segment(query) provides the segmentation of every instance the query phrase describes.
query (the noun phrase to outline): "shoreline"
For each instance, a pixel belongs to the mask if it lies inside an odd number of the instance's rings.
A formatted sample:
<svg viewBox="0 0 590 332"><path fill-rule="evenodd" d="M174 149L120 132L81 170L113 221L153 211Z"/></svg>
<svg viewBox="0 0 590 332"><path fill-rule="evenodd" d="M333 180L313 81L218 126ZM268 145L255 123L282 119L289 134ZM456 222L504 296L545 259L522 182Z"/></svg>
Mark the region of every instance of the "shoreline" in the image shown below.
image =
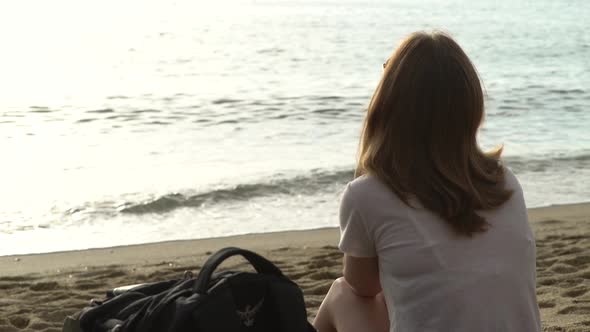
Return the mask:
<svg viewBox="0 0 590 332"><path fill-rule="evenodd" d="M0 256L0 276L7 276L31 273L41 273L59 268L69 268L83 265L88 266L101 266L122 263L139 263L156 260L166 260L173 256L179 259L190 259L193 252L195 257L200 256L207 252L212 252L226 246L242 247L254 250L264 250L270 248L319 246L328 245L336 245L340 234L337 227L306 230L297 230L261 233L255 233L212 238L177 240L126 245L110 247L41 253ZM149 258L145 258L144 254L149 254Z"/></svg>
<svg viewBox="0 0 590 332"><path fill-rule="evenodd" d="M212 241L233 240L240 241L241 237L263 236L262 237L277 235L276 236L289 238L299 233L308 233L321 232L330 230L337 231L337 227L321 227L309 229L276 231L257 233L249 233L207 238L169 240L132 244L103 247L96 247L81 249L19 254L0 255L0 274L3 273L3 260L10 258L13 259L43 255L64 255L70 253L80 253L88 251L113 250L119 249L128 250L127 248L147 246L163 246L186 243L191 243L191 245L198 246L195 242L200 241ZM590 209L590 201L584 202L561 204L553 204L546 206L528 208L529 222L532 224L548 217L569 217L578 220L579 213L576 212L580 209ZM301 240L305 241L305 236L301 236Z"/></svg>
<svg viewBox="0 0 590 332"><path fill-rule="evenodd" d="M303 289L309 318L313 319L332 282L342 274L342 256L337 247L339 228L320 229L240 235L216 238L173 241L51 253L4 256L0 257L0 331L34 331L59 332L65 317L80 310L93 298L103 298L106 290L117 286L179 278L186 271L198 272L208 256L222 247L235 246L253 250L267 257ZM590 331L590 230L590 203L580 203L528 209L529 220L534 231L537 245L537 294L544 331ZM233 258L224 266L242 269L246 266L239 258Z"/></svg>

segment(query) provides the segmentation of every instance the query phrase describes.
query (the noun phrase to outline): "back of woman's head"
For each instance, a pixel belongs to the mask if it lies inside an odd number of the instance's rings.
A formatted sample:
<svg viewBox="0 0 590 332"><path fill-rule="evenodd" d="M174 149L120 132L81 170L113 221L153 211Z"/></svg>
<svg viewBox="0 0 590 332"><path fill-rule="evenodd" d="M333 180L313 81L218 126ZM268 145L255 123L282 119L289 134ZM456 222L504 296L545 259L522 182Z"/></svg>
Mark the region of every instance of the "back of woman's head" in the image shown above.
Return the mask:
<svg viewBox="0 0 590 332"><path fill-rule="evenodd" d="M430 33L418 32L409 36L398 48L386 63L383 76L374 94L368 109L362 133L356 177L366 173L377 177L386 184L406 203L415 198L426 208L434 212L446 221L460 234L469 235L486 230L487 222L475 211L496 208L510 197L511 191L505 189L503 169L499 161L501 148L486 154L479 149L476 138L477 132L484 115L483 93L477 72L469 59L457 43L448 35L438 32Z"/></svg>

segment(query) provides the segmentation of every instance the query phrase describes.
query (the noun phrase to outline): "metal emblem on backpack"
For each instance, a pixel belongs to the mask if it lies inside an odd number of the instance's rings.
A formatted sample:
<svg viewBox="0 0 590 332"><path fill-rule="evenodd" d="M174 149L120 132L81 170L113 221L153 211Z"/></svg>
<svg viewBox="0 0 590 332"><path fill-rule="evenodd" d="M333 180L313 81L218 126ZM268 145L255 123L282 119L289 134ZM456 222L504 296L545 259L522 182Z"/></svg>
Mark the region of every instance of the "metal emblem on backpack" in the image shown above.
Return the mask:
<svg viewBox="0 0 590 332"><path fill-rule="evenodd" d="M246 306L243 311L237 310L236 311L237 315L239 316L243 323L246 327L250 327L254 325L255 316L261 308L264 300L264 298L262 298L257 304L252 307L250 305L246 305Z"/></svg>

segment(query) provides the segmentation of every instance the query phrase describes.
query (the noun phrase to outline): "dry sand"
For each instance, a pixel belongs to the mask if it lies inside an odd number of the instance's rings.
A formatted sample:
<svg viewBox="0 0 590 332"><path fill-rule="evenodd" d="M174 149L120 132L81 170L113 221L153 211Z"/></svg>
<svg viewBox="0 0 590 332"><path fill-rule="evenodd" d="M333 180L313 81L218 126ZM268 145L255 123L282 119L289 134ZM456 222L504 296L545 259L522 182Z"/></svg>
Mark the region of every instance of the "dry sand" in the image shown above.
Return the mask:
<svg viewBox="0 0 590 332"><path fill-rule="evenodd" d="M341 256L336 247L339 233L335 228L309 231L286 232L189 241L182 241L48 254L0 257L0 332L15 331L60 331L65 316L79 310L88 304L90 299L103 297L105 291L116 286L169 279L180 277L185 270L197 271L210 253L225 246L237 246L257 251L274 261L283 271L303 288L310 318L314 316L333 279L341 275ZM537 257L538 285L537 289L544 327L544 331L590 331L590 204L576 204L528 210L530 219L536 234L538 250ZM231 261L228 266L243 266L238 259Z"/></svg>

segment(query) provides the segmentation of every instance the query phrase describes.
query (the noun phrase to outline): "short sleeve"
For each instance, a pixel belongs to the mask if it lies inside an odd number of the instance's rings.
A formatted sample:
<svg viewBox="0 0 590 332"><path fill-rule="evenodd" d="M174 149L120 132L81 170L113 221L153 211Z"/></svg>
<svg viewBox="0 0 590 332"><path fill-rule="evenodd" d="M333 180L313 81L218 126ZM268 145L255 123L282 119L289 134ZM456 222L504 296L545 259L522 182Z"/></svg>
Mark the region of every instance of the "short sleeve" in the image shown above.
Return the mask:
<svg viewBox="0 0 590 332"><path fill-rule="evenodd" d="M374 244L369 235L364 221L360 212L356 207L350 183L346 188L342 196L339 213L341 237L340 236L339 249L345 254L356 257L375 257L376 253Z"/></svg>

